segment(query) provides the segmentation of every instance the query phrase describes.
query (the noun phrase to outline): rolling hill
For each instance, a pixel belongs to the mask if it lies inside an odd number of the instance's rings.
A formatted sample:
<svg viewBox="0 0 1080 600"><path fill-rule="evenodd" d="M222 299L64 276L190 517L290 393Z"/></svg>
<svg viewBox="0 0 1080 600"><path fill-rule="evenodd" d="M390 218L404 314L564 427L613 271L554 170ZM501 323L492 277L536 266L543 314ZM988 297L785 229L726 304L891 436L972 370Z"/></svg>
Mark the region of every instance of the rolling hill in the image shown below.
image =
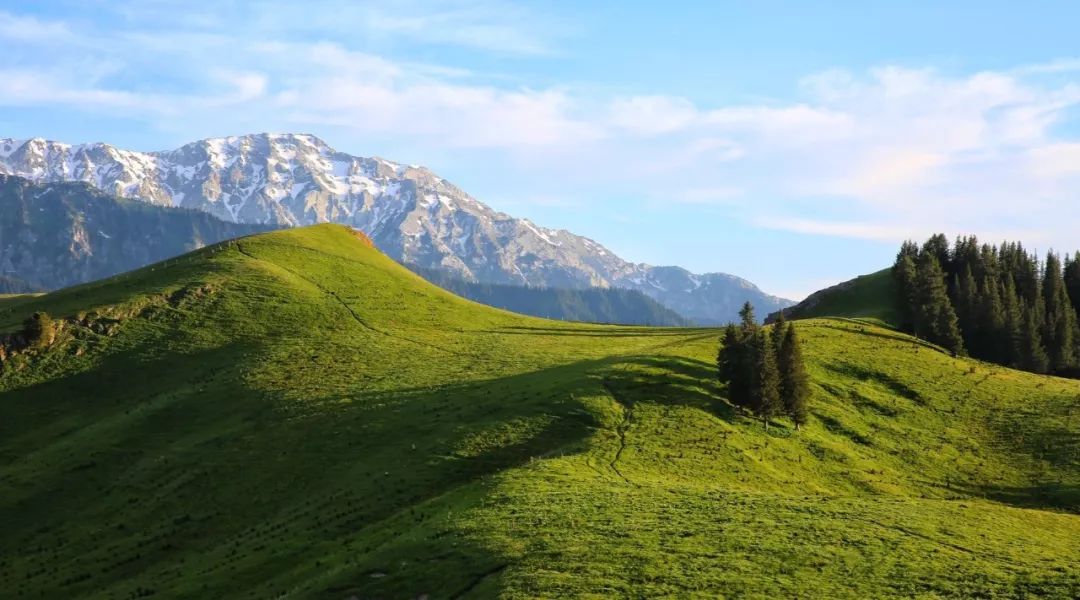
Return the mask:
<svg viewBox="0 0 1080 600"><path fill-rule="evenodd" d="M896 303L895 285L889 268L853 279L819 291L812 294L802 301L790 307L782 309L788 319L805 319L819 317L844 317L878 321L883 324L894 327L898 325L899 309ZM772 322L777 318L779 311L767 317L766 322Z"/></svg>
<svg viewBox="0 0 1080 600"><path fill-rule="evenodd" d="M813 385L810 424L799 433L783 424L768 430L727 403L713 373L719 331L572 324L525 317L457 298L410 273L344 226L321 225L240 238L110 279L48 294L0 300L0 331L4 331L0 402L0 586L6 597L251 597L402 598L630 596L849 597L1076 597L1080 592L1080 384L951 357L924 343L886 329L838 318L799 322ZM44 310L56 323L39 337L21 335L27 317Z"/></svg>

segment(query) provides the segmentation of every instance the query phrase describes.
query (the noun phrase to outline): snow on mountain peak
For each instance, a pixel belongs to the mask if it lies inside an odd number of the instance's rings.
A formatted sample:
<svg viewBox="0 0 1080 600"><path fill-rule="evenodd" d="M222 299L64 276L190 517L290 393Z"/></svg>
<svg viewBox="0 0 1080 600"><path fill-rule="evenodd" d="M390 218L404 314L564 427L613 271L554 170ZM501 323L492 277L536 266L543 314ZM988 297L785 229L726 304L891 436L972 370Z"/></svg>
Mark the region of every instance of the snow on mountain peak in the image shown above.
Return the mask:
<svg viewBox="0 0 1080 600"><path fill-rule="evenodd" d="M724 286L707 285L683 269L631 264L592 240L561 230L552 230L495 211L422 166L402 164L377 157L359 157L339 152L313 134L260 133L204 139L171 150L145 153L120 149L100 143L73 146L40 138L25 140L0 139L0 171L39 182L82 181L107 192L152 203L203 210L227 221L295 226L324 222L346 223L368 234L383 251L404 262L456 271L464 279L562 287L611 286L638 289L688 317L714 323L733 317L740 304L750 298L764 315L786 305L784 301L732 282Z"/></svg>

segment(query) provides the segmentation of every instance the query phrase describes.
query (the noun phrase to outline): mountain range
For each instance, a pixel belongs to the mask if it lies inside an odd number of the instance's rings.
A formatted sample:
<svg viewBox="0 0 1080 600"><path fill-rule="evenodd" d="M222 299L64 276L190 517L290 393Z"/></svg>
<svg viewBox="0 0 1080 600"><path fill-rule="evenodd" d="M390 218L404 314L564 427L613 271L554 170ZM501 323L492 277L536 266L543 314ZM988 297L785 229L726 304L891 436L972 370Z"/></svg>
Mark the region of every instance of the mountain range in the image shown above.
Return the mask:
<svg viewBox="0 0 1080 600"><path fill-rule="evenodd" d="M34 183L17 176L0 175L0 294L48 291L90 282L166 260L216 242L277 228L271 225L226 222L203 211L155 205L108 194L83 182ZM592 287L575 289L467 282L442 269L425 269L412 265L413 270L435 284L474 301L528 315L583 322L679 326L689 325L686 319L637 290Z"/></svg>
<svg viewBox="0 0 1080 600"><path fill-rule="evenodd" d="M790 301L764 293L749 281L723 273L694 274L680 267L647 265L626 261L593 240L562 230L549 229L493 210L426 168L341 153L311 134L260 134L201 140L170 151L144 153L120 149L104 143L73 145L36 138L28 140L0 139L0 174L16 175L38 183L80 181L108 193L157 205L199 210L229 222L275 226L298 226L327 222L347 224L367 233L380 249L402 263L445 270L466 281L566 288L613 287L637 290L697 323L710 324L731 321L743 302L750 301L761 316L790 305Z"/></svg>
<svg viewBox="0 0 1080 600"><path fill-rule="evenodd" d="M590 323L676 327L693 326L691 322L637 290L592 287L579 289L557 288L471 282L457 278L446 271L438 269L425 269L413 266L412 270L429 282L460 296L483 304L521 314L545 318Z"/></svg>
<svg viewBox="0 0 1080 600"><path fill-rule="evenodd" d="M269 230L273 226L225 222L201 211L157 206L112 196L83 183L34 184L19 177L0 175L0 292L11 293L51 290L101 279L179 255L219 241Z"/></svg>

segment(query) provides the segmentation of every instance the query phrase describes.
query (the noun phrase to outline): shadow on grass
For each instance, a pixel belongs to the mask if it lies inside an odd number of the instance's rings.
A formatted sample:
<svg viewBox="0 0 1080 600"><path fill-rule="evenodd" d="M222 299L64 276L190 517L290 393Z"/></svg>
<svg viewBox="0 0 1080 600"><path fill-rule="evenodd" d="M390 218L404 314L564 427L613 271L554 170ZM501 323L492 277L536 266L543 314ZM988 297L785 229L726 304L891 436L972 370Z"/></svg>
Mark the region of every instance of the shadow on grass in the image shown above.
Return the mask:
<svg viewBox="0 0 1080 600"><path fill-rule="evenodd" d="M878 384L887 389L890 393L922 405L927 404L918 391L910 387L903 382L886 373L861 367L851 363L835 361L824 365L824 369L841 376Z"/></svg>
<svg viewBox="0 0 1080 600"><path fill-rule="evenodd" d="M620 360L604 373L604 378L608 388L616 393L618 400L630 409L635 402L646 401L662 404L677 404L691 406L708 412L726 421L731 421L737 416L732 406L722 399L723 390L716 378L716 366L700 360L678 357L634 356Z"/></svg>
<svg viewBox="0 0 1080 600"><path fill-rule="evenodd" d="M1046 509L1062 510L1080 515L1080 484L1055 483L1034 484L1029 486L1012 486L953 484L948 489L955 490L973 496L980 497L1021 508Z"/></svg>
<svg viewBox="0 0 1080 600"><path fill-rule="evenodd" d="M167 595L197 580L204 596L226 596L246 590L292 589L300 582L316 582L305 593L363 597L450 596L471 589L496 589L507 558L435 523L435 514L478 503L496 475L545 456L579 453L600 423L573 398L602 392L601 379L629 405L642 401L688 404L731 421L733 409L721 400L713 364L684 358L643 356L577 362L512 376L433 387L404 388L382 393L346 390L315 378L304 383L315 391L301 403L257 382L248 369L270 356L257 344L234 344L177 355L155 351L156 340L104 356L91 369L0 394L0 480L17 491L0 500L0 520L9 524L0 535L0 548L19 549L18 555L0 551L0 565L18 575L27 594L72 597L108 590L150 590ZM333 357L328 373L348 373L354 368L347 353L327 341L325 346L299 348L295 355ZM467 440L486 440L478 452L465 457L455 451ZM293 385L284 377L274 385ZM49 563L49 571L30 566Z"/></svg>

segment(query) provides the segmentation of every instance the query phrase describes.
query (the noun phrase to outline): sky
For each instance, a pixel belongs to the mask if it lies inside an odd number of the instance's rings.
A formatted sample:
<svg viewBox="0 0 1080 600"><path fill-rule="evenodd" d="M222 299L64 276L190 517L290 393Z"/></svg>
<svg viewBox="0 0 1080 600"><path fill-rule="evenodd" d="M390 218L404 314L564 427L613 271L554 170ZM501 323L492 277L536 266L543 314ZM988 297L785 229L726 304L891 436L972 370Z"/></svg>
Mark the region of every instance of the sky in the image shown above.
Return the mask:
<svg viewBox="0 0 1080 600"><path fill-rule="evenodd" d="M73 143L100 141L142 151L169 149L198 139L267 131L315 134L340 151L427 166L495 209L596 239L627 260L744 276L770 293L797 299L821 287L887 267L903 239L974 234L987 241L1018 239L1039 250L1080 248L1080 53L1076 38L1080 2L674 2L516 2L497 0L370 2L329 0L238 2L94 1L0 2L0 138L42 137Z"/></svg>

